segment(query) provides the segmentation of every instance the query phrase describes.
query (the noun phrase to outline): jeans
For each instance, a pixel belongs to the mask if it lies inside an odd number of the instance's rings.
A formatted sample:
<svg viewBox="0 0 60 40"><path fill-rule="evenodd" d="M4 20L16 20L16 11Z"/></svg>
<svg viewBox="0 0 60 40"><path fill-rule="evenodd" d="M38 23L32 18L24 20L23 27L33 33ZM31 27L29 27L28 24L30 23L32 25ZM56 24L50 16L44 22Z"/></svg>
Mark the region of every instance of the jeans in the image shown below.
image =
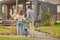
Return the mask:
<svg viewBox="0 0 60 40"><path fill-rule="evenodd" d="M24 33L27 38L28 35L28 30L26 29L24 29Z"/></svg>
<svg viewBox="0 0 60 40"><path fill-rule="evenodd" d="M22 27L23 23L24 22L18 21L18 30L17 28L18 32L18 35L21 35L22 34L22 30L23 26Z"/></svg>

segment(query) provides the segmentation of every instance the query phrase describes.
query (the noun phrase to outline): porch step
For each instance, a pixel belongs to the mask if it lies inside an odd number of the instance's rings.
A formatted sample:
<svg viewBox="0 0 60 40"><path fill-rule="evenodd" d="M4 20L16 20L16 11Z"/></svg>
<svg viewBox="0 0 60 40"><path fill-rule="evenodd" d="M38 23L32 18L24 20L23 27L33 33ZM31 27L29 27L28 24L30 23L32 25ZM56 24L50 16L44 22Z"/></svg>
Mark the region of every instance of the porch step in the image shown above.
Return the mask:
<svg viewBox="0 0 60 40"><path fill-rule="evenodd" d="M16 25L16 21L14 20L3 20L2 23L3 26L7 26Z"/></svg>

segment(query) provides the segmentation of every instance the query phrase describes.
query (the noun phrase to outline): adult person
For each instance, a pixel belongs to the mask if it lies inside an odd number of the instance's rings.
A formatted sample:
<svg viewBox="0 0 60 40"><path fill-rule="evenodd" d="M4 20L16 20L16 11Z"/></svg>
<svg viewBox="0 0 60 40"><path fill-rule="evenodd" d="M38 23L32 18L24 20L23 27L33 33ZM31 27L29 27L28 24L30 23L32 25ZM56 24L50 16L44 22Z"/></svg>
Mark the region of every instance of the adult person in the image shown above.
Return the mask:
<svg viewBox="0 0 60 40"><path fill-rule="evenodd" d="M27 17L28 22L29 20L29 33L31 37L34 37L34 12L30 6L28 6L28 10L26 11Z"/></svg>
<svg viewBox="0 0 60 40"><path fill-rule="evenodd" d="M18 35L21 35L22 34L23 24L24 14L23 16L23 12L22 9L16 18L17 19L17 23L18 29L17 27L18 31Z"/></svg>

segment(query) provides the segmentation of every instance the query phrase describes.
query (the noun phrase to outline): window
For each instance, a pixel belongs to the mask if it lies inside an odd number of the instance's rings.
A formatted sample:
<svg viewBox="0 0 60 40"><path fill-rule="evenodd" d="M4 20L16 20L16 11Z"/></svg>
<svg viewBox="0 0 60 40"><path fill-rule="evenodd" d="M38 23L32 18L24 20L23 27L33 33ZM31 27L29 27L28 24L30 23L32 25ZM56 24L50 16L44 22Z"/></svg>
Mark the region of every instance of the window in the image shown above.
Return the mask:
<svg viewBox="0 0 60 40"><path fill-rule="evenodd" d="M48 6L48 13L50 13L50 8Z"/></svg>
<svg viewBox="0 0 60 40"><path fill-rule="evenodd" d="M43 1L44 2L46 0L40 0L38 1Z"/></svg>
<svg viewBox="0 0 60 40"><path fill-rule="evenodd" d="M2 5L2 13L6 12L4 10L4 5Z"/></svg>

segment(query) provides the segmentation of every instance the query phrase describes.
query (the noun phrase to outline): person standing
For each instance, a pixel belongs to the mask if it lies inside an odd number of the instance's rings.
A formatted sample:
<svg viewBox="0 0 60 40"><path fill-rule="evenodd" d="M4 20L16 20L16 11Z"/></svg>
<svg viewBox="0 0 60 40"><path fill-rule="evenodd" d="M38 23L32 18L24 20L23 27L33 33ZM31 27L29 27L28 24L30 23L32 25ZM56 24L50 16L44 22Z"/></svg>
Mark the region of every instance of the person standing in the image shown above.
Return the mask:
<svg viewBox="0 0 60 40"><path fill-rule="evenodd" d="M30 6L28 6L28 10L26 11L27 15L27 17L26 17L29 22L29 33L31 37L34 37L34 28L35 30L34 25L34 12Z"/></svg>
<svg viewBox="0 0 60 40"><path fill-rule="evenodd" d="M28 21L26 19L26 15L23 22L23 27L25 36L28 37Z"/></svg>
<svg viewBox="0 0 60 40"><path fill-rule="evenodd" d="M22 34L23 24L24 14L23 16L23 11L21 10L19 14L18 12L18 16L14 18L17 19L17 34L20 35Z"/></svg>

